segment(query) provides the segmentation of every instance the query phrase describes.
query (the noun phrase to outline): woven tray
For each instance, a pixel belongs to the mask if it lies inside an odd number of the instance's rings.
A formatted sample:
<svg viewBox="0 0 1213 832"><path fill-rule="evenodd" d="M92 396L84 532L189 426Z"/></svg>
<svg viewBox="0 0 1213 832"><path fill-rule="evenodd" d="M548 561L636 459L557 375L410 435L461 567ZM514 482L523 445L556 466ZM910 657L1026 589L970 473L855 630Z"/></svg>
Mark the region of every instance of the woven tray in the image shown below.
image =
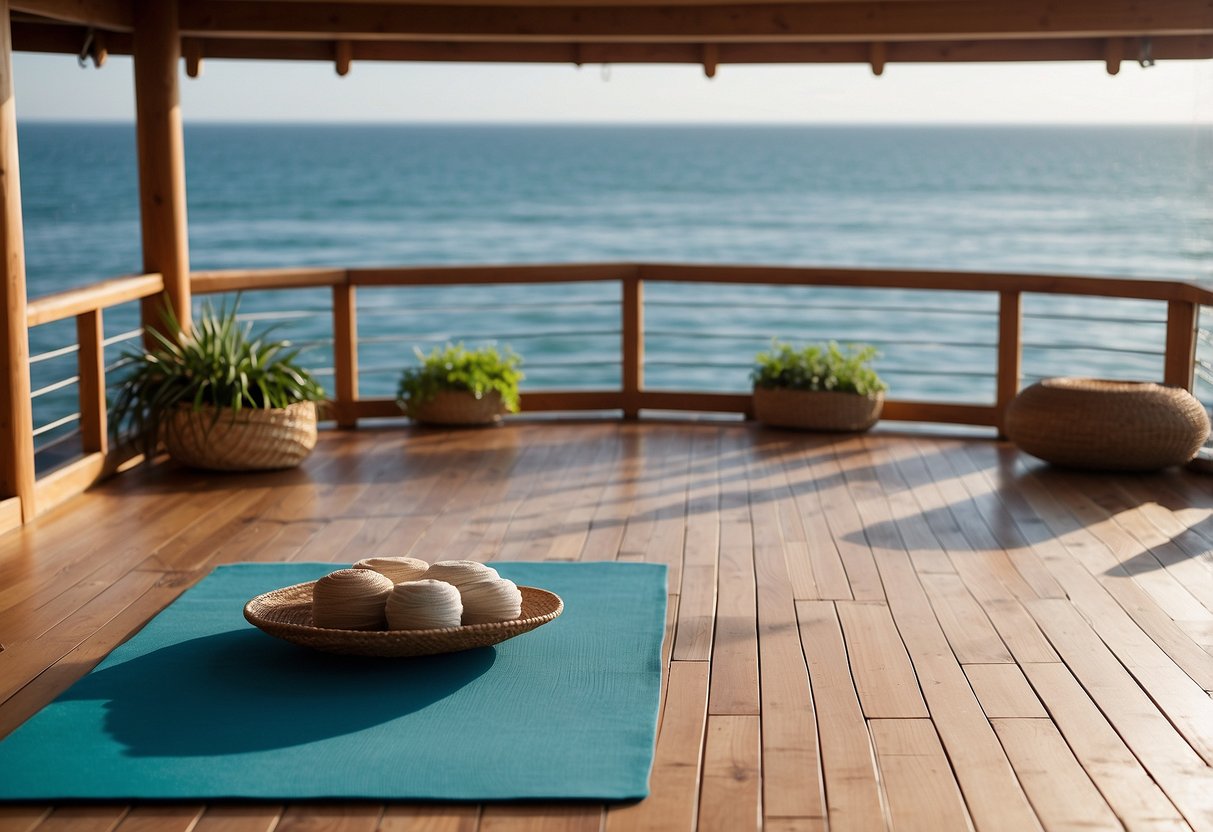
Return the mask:
<svg viewBox="0 0 1213 832"><path fill-rule="evenodd" d="M496 644L552 621L562 613L564 605L560 597L548 591L531 587L518 587L522 595L521 617L512 621L427 630L361 631L320 628L313 626L311 611L314 581L275 590L255 597L244 608L245 619L267 633L293 643L327 652L375 657L409 657L461 651Z"/></svg>

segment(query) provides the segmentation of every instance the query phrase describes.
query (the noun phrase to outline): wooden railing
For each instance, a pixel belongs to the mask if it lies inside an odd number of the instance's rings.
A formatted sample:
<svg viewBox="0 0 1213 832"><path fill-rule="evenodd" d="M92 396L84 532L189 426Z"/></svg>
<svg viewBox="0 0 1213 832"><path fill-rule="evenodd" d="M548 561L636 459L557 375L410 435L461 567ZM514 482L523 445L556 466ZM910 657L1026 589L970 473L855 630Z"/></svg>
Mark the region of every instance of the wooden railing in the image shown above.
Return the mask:
<svg viewBox="0 0 1213 832"><path fill-rule="evenodd" d="M104 351L104 310L118 305L159 295L165 288L160 274L145 274L106 281L81 288L45 296L29 302L26 308L27 329L75 317L77 338L77 362L80 422L81 457L41 478L35 479L31 470L17 480L29 484L17 489L19 493L0 495L0 530L18 525L23 502L27 518L47 510L85 489L114 470L129 457L129 453L111 452L108 432ZM27 439L31 446L34 438L31 434Z"/></svg>
<svg viewBox="0 0 1213 832"><path fill-rule="evenodd" d="M622 384L619 389L533 392L522 395L523 411L621 410L626 418L635 418L642 409L750 413L750 395L644 388L644 283L661 282L832 287L992 293L998 296L997 397L991 404L965 404L893 399L886 402L881 418L895 421L934 422L999 427L1005 407L1019 390L1021 371L1022 294L1031 293L1161 301L1168 303L1163 382L1191 388L1195 353L1197 307L1213 301L1213 292L1192 284L1173 281L1036 275L712 265L580 264L564 265L419 267L335 270L329 269L211 271L192 274L192 290L198 294L222 292L331 286L333 291L335 396L333 404L338 425L352 428L360 418L401 416L394 399L358 397L356 291L359 286L453 286L616 281L620 282Z"/></svg>
<svg viewBox="0 0 1213 832"><path fill-rule="evenodd" d="M881 418L897 421L938 422L999 428L1004 410L1021 386L1023 297L1026 293L1159 301L1167 304L1162 382L1192 388L1198 308L1213 303L1213 292L1191 283L1157 280L1004 274L712 265L611 264L420 267L334 269L328 268L204 271L191 274L191 291L196 294L331 287L334 381L330 415L340 427L355 427L360 419L401 416L394 399L359 396L357 287L498 285L591 282L619 283L621 384L615 389L525 392L521 401L523 411L620 411L630 420L646 410L750 413L751 401L747 394L645 388L645 286L647 282L856 288L986 293L997 297L997 331L994 402L976 404L897 399L887 401ZM159 274L122 278L34 300L27 305L28 327L74 317L77 324L82 458L37 480L30 494L0 495L0 531L20 523L20 499L32 500L40 513L114 470L119 460L108 444L102 310L132 300L153 298L165 289ZM144 300L145 320L155 305Z"/></svg>

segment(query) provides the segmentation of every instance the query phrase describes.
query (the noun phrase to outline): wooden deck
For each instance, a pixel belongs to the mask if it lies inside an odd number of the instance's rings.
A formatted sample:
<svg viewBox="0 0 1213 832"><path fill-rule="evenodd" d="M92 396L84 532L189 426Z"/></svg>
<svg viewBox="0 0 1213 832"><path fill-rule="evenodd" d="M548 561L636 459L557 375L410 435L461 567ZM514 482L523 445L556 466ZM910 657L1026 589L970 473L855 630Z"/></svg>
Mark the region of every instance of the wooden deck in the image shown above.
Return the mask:
<svg viewBox="0 0 1213 832"><path fill-rule="evenodd" d="M0 806L0 832L247 832L459 830L703 830L1050 829L1213 829L1213 478L1181 471L1149 476L1094 476L1055 471L990 440L887 433L838 438L777 432L739 423L589 422L524 422L495 430L431 432L395 427L324 433L316 455L300 471L243 477L194 475L165 466L120 477L0 540L0 735L6 735L217 563L247 560L353 560L372 553L475 559L646 560L671 566L667 682L650 799L630 806L200 805Z"/></svg>

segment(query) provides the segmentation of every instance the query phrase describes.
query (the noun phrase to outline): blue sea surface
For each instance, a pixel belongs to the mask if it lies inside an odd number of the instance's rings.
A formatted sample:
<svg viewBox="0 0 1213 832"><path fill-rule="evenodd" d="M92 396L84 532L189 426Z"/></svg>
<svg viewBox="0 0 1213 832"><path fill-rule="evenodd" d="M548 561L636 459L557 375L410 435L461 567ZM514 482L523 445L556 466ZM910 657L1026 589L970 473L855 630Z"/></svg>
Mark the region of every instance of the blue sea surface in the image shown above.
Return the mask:
<svg viewBox="0 0 1213 832"><path fill-rule="evenodd" d="M1213 126L1160 127L442 126L190 125L185 131L191 266L195 268L623 261L802 265L1117 276L1213 281ZM878 366L896 397L979 402L993 400L997 298L984 293L654 284L646 285L646 385L655 389L744 390L752 356L775 336L796 340L870 341L881 349ZM618 386L618 283L359 291L361 394L389 395L414 346L428 349L447 340L506 342L526 358L527 389ZM31 297L141 270L134 128L129 125L22 123L19 132L29 290ZM1026 380L1059 373L1160 378L1164 303L1028 296L1024 328ZM331 365L330 298L326 290L245 294L241 309L306 346L305 359L323 375ZM37 398L35 424L47 424L73 411L73 387ZM34 329L31 350L39 354L75 342L70 321ZM74 374L74 356L64 355L34 364L35 388ZM138 326L133 303L107 314L107 334L116 337ZM117 363L121 343L113 344L106 358Z"/></svg>

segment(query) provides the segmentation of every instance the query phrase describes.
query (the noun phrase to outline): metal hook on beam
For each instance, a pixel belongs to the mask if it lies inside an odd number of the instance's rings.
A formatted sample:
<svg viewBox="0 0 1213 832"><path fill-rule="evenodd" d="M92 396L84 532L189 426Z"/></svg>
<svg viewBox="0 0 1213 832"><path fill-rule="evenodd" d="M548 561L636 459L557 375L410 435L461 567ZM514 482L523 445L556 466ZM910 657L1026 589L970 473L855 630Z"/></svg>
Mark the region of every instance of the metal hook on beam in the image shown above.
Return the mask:
<svg viewBox="0 0 1213 832"><path fill-rule="evenodd" d="M1143 37L1139 39L1139 51L1138 62L1141 67L1146 68L1152 67L1156 64L1152 54L1152 38L1148 37Z"/></svg>
<svg viewBox="0 0 1213 832"><path fill-rule="evenodd" d="M90 59L96 69L102 68L108 56L108 50L105 44L104 33L98 32L91 26L87 31L80 51L77 57L79 66L85 68Z"/></svg>

